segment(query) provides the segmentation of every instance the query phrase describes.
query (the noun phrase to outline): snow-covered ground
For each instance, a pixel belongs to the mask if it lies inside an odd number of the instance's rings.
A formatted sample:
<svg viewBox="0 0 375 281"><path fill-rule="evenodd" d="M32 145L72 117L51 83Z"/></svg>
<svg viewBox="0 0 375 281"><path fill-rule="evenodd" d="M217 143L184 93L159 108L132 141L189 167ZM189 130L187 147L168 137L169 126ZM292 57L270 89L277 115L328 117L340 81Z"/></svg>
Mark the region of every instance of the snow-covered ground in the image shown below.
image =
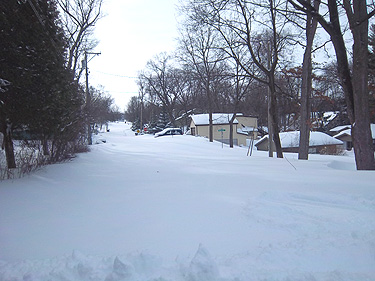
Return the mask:
<svg viewBox="0 0 375 281"><path fill-rule="evenodd" d="M154 138L148 135L134 136L125 123L110 124L111 131L98 137L106 139L106 143L93 145L90 153L81 154L71 162L49 166L25 178L0 182L0 281L19 280L61 280L198 281L288 281L362 281L375 280L375 172L356 171L353 156L332 156L310 155L310 161L298 161L296 154L286 154L287 159L268 158L265 152L255 151L252 157L246 157L247 149L238 147L231 149L218 143L209 143L207 139L189 136L173 136Z"/></svg>

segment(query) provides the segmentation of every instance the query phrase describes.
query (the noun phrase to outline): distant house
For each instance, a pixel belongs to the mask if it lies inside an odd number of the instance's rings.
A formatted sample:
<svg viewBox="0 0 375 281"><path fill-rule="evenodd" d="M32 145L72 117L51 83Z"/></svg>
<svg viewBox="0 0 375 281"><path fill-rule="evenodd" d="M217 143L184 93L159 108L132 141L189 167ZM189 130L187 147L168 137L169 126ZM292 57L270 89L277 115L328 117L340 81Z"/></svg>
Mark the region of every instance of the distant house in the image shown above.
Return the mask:
<svg viewBox="0 0 375 281"><path fill-rule="evenodd" d="M342 141L343 143L343 147L344 149L349 151L352 150L353 146L351 134L351 128L342 130L338 133L333 136L333 137Z"/></svg>
<svg viewBox="0 0 375 281"><path fill-rule="evenodd" d="M190 124L191 120L190 116L193 114L193 110L189 110L189 111L183 113L175 119L175 123L176 127L178 127L182 128L184 133L187 131Z"/></svg>
<svg viewBox="0 0 375 281"><path fill-rule="evenodd" d="M314 154L324 153L325 154L335 154L342 149L343 142L330 136L327 134L320 132L312 131L314 132L310 132L309 149L309 153ZM298 152L299 148L300 131L293 131L291 132L283 132L279 134L282 148L283 152ZM268 134L258 141L255 145L259 151L268 151ZM276 150L273 142L272 141L273 151Z"/></svg>
<svg viewBox="0 0 375 281"><path fill-rule="evenodd" d="M351 134L351 126L349 125L345 125L343 126L339 126L332 129L329 131L335 133L335 134L333 137L342 141L343 141L344 145L344 148L347 150L351 150L353 147L352 139ZM371 124L371 131L373 142L373 147L375 151L375 124Z"/></svg>
<svg viewBox="0 0 375 281"><path fill-rule="evenodd" d="M250 140L252 138L256 139L257 135L257 118L255 117L245 116L241 114L237 114L233 122L233 141L234 145L243 146L247 146L247 140ZM221 113L214 113L212 119L213 117L213 139L217 141L223 142L229 144L230 126L229 122L233 116L233 114ZM209 114L197 114L195 115L191 115L190 131L192 136L198 136L209 137Z"/></svg>

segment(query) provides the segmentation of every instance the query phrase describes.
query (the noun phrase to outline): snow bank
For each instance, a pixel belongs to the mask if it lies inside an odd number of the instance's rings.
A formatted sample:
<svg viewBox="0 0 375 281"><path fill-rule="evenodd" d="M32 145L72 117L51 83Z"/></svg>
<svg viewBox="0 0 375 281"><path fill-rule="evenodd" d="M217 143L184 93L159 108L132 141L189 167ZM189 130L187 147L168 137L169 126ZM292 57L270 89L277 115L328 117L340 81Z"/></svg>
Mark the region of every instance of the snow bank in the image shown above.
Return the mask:
<svg viewBox="0 0 375 281"><path fill-rule="evenodd" d="M103 257L89 256L76 252L69 256L39 261L24 261L12 264L0 262L0 280L9 281L21 280L26 281L38 281L45 280L64 281L68 280L81 281L138 281L142 280L147 281L236 281L261 280L284 281L288 280L311 281L350 281L373 280L373 272L365 273L352 272L351 267L346 270L338 270L315 272L304 271L296 264L293 269L284 268L277 268L271 259L277 259L271 255L271 251L281 251L276 245L260 245L262 251L258 255L268 256L268 261L262 266L252 257L251 253L240 255L225 259L214 259L201 244L194 257L190 260L182 261L177 258L174 263L165 264L157 257L148 254L140 253L117 257ZM307 268L311 262L307 260ZM281 262L286 264L287 259ZM306 262L304 259L300 263ZM315 250L311 248L312 253Z"/></svg>

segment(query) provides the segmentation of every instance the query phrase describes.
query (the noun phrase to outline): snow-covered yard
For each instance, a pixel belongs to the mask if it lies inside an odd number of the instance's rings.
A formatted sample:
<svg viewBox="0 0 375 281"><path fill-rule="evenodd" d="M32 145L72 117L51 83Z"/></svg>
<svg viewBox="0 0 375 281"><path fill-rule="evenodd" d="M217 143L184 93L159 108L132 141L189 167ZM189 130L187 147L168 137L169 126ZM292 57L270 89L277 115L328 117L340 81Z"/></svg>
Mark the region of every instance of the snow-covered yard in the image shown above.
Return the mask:
<svg viewBox="0 0 375 281"><path fill-rule="evenodd" d="M180 136L154 138L148 135L134 136L125 123L115 123L110 126L111 132L103 134L107 142L93 146L90 153L81 154L71 162L49 166L25 178L0 182L0 280L53 280L205 281L238 281L283 280L318 281L375 280L375 172L356 171L353 156L332 156L310 155L310 161L298 161L296 154L286 154L287 159L268 158L266 152L255 151L252 157L246 157L247 149L238 147L231 149L198 137Z"/></svg>

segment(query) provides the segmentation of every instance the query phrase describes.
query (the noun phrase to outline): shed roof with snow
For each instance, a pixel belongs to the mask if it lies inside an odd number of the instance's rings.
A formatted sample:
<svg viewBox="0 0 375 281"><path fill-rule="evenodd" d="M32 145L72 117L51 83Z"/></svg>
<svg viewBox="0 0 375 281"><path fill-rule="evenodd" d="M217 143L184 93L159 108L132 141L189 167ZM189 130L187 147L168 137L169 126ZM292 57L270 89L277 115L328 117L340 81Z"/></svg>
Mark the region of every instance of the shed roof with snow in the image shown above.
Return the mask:
<svg viewBox="0 0 375 281"><path fill-rule="evenodd" d="M312 131L310 133L309 146L312 147L316 146L333 145L339 145L343 144L343 142L322 132ZM299 143L300 133L299 131L292 131L290 132L285 132L279 133L282 148L288 148L299 147ZM268 140L268 135L266 135L258 141L255 145L255 146L259 146L263 142Z"/></svg>
<svg viewBox="0 0 375 281"><path fill-rule="evenodd" d="M249 133L259 132L258 131L258 129L252 126L245 126L241 124L241 127L237 128L237 132L238 134L249 135Z"/></svg>

